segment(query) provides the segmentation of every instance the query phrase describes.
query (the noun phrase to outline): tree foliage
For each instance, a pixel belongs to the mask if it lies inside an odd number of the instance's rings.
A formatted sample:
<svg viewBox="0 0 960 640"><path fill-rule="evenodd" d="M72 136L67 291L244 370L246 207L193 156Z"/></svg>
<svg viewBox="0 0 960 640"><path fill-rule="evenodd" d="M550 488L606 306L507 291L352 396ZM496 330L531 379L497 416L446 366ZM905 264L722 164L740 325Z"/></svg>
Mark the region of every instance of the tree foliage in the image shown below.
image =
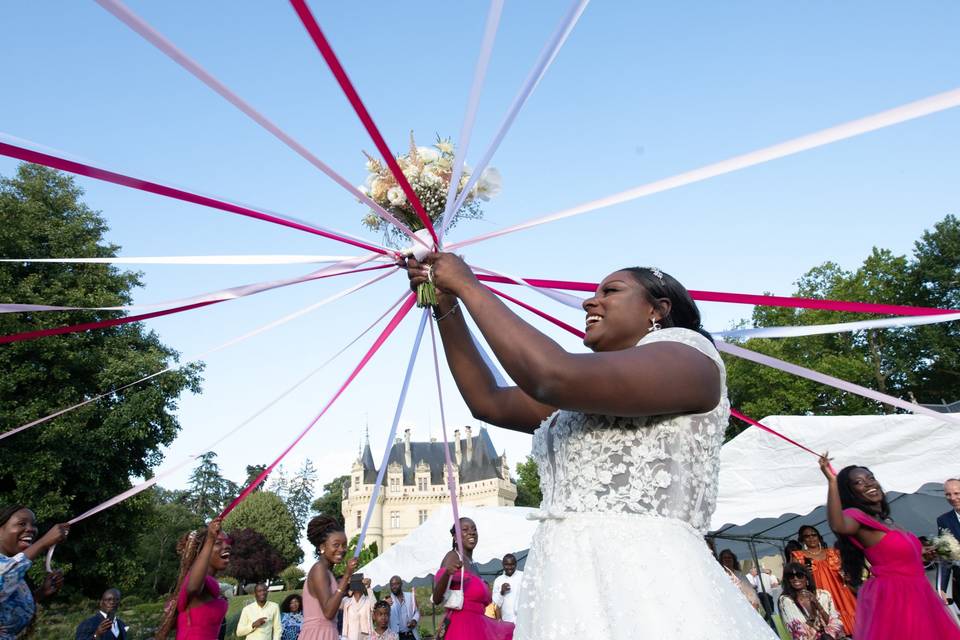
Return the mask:
<svg viewBox="0 0 960 640"><path fill-rule="evenodd" d="M517 481L517 497L515 501L516 506L532 507L539 508L542 500L539 474L535 460L529 454L525 461L517 463L516 468L518 478Z"/></svg>
<svg viewBox="0 0 960 640"><path fill-rule="evenodd" d="M348 549L344 557L343 561L334 566L332 570L335 575L342 575L346 569L346 562L354 556L359 540L359 533L348 540ZM359 567L362 567L376 558L380 554L376 541L364 546L358 557Z"/></svg>
<svg viewBox="0 0 960 640"><path fill-rule="evenodd" d="M43 524L70 519L131 486L130 477L145 476L162 460L162 448L172 442L180 428L175 414L179 395L186 390L199 392L200 366L188 365L117 393L11 437L0 449L0 502L29 504ZM178 355L138 322L118 326L7 344L0 351L0 430L7 430L168 367ZM104 240L107 227L102 217L81 201L82 191L69 176L43 167L23 163L12 178L0 178L0 256L30 258L115 256L119 247ZM69 543L58 546L57 562L71 568L67 585L97 596L107 584L129 589L139 580L142 569L136 555L137 538L131 534L150 513L152 499L139 495L76 526ZM86 307L103 307L130 304L134 289L141 285L140 275L108 265L24 262L0 264L0 300L7 302ZM124 314L109 311L0 313L0 335L118 317Z"/></svg>
<svg viewBox="0 0 960 640"><path fill-rule="evenodd" d="M263 534L251 528L242 528L230 532L233 540L227 574L236 578L240 587L244 588L247 584L270 580L278 575L286 566L280 554Z"/></svg>
<svg viewBox="0 0 960 640"><path fill-rule="evenodd" d="M219 466L214 460L218 454L211 451L200 456L199 463L191 474L189 481L189 487L186 493L185 502L192 510L204 520L208 521L220 513L227 502L239 493L240 489L235 483L223 477L220 471Z"/></svg>
<svg viewBox="0 0 960 640"><path fill-rule="evenodd" d="M265 490L252 493L231 512L224 521L224 529L231 533L243 529L249 528L262 534L279 554L283 562L281 569L287 565L299 563L303 558L302 550L299 545L300 530L296 527L296 521L283 501L278 495L270 491Z"/></svg>
<svg viewBox="0 0 960 640"><path fill-rule="evenodd" d="M872 330L782 339L752 339L745 342L745 347L891 395L925 404L956 400L960 386L960 329L953 322L922 327ZM960 221L949 215L915 243L913 256L897 255L886 249L875 248L857 269L848 272L830 261L812 268L797 281L794 295L804 297L960 309ZM724 355L732 405L756 419L771 415L843 415L889 413L893 408L739 358ZM871 318L875 316L821 310L774 307L756 307L751 320L758 327L839 323ZM727 436L731 437L746 427L733 418Z"/></svg>
<svg viewBox="0 0 960 640"><path fill-rule="evenodd" d="M342 511L342 506L344 491L344 487L349 486L350 478L349 474L335 478L323 486L323 494L315 500L311 506L313 512L319 515L326 515L335 518L342 526L344 522Z"/></svg>
<svg viewBox="0 0 960 640"><path fill-rule="evenodd" d="M144 573L136 590L146 596L161 596L172 591L176 584L180 562L176 549L179 539L187 532L198 528L204 524L204 520L182 501L184 497L181 492L173 492L155 488L147 493L154 498L153 508L141 524L141 533L138 539L137 558L143 565Z"/></svg>

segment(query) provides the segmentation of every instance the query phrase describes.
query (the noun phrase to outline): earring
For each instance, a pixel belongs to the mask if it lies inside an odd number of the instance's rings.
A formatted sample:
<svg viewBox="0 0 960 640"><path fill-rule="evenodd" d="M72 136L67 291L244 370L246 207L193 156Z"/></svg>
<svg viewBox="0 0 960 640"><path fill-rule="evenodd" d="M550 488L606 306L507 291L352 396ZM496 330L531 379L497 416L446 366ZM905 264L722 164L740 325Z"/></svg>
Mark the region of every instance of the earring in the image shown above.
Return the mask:
<svg viewBox="0 0 960 640"><path fill-rule="evenodd" d="M660 330L662 328L660 324L655 317L651 317L650 321L652 325L648 328L648 332L652 332Z"/></svg>

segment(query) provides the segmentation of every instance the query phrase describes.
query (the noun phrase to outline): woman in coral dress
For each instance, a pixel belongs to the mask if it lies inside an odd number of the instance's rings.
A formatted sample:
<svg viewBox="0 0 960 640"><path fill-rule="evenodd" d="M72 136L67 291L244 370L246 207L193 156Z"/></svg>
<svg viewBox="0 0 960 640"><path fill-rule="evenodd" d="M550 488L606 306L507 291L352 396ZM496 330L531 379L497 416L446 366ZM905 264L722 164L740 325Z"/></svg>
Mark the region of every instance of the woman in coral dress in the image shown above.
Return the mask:
<svg viewBox="0 0 960 640"><path fill-rule="evenodd" d="M802 550L793 552L793 561L805 565L810 571L818 589L823 589L829 592L843 623L845 634L852 635L855 626L856 596L846 583L840 553L837 549L827 547L822 536L816 528L810 525L805 525L799 528L798 539L802 546Z"/></svg>
<svg viewBox="0 0 960 640"><path fill-rule="evenodd" d="M339 640L340 635L337 630L336 619L347 591L351 575L355 572L358 562L356 558L351 558L347 561L344 573L338 584L330 568L342 561L347 551L347 540L342 526L334 519L328 516L317 516L308 523L307 538L317 548L319 559L309 571L302 595L304 618L298 640Z"/></svg>
<svg viewBox="0 0 960 640"><path fill-rule="evenodd" d="M455 540L453 549L446 554L442 566L436 574L433 595L433 604L441 604L448 588L455 591L463 589L463 601L462 608L457 610L448 609L443 624L444 631L443 640L513 640L514 624L485 616L485 610L492 601L492 595L487 585L473 567L472 555L478 540L476 524L470 518L461 518L460 523L463 542L463 553L458 552Z"/></svg>
<svg viewBox="0 0 960 640"><path fill-rule="evenodd" d="M845 571L855 584L862 574L865 561L869 561L871 577L863 583L858 592L854 639L861 640L960 640L960 628L927 580L923 567L921 542L912 533L897 528L890 517L890 511L881 486L868 468L848 465L835 476L825 453L820 459L820 467L828 481L827 511L830 527L840 538L840 550Z"/></svg>

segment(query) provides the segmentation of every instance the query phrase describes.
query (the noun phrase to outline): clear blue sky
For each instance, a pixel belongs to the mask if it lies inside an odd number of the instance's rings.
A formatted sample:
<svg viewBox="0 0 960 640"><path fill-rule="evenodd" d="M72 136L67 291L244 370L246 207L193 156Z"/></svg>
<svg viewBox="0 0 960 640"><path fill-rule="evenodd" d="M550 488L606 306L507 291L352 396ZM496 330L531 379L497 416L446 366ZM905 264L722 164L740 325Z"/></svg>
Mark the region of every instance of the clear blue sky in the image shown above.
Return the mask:
<svg viewBox="0 0 960 640"><path fill-rule="evenodd" d="M493 160L503 175L503 193L487 206L485 221L463 224L451 237L463 238L957 87L958 83L960 4L953 2L597 2L591 5ZM874 245L906 253L923 230L956 209L960 192L956 156L960 113L954 110L709 181L468 248L470 262L522 275L594 280L626 264L658 265L692 288L789 294L796 277L827 259L853 269ZM369 237L358 222L365 211L350 196L92 2L37 1L3 6L0 57L5 62L0 103L0 129L125 172L280 211ZM365 176L360 149L374 149L287 2L131 2L130 7L345 176L359 184ZM412 128L422 142L459 132L486 10L485 2L312 3L316 15L390 145L401 151ZM183 397L178 410L183 429L167 456L175 462L229 429L335 351L398 296L405 284L399 277L207 360L203 394ZM310 235L81 178L88 205L103 212L122 255L350 253L350 248ZM319 464L322 482L348 471L367 419L376 455L382 451L415 327L411 317L290 459L295 467L307 455ZM549 33L565 11L565 2L507 2L469 158L476 162ZM167 344L184 353L201 351L358 281L341 277L148 322ZM218 451L226 475L241 481L245 464L269 462L324 403L369 343L369 339ZM136 302L147 303L308 271L306 267L148 267ZM438 434L439 418L425 350L403 419L419 440ZM719 330L750 314L747 307L703 304L706 327ZM529 438L493 429L494 442L515 461L528 453ZM446 379L450 425L473 422ZM582 315L543 299L527 298L579 326ZM549 330L567 349L583 349L574 338ZM0 173L10 175L16 163L2 158ZM186 473L166 484L180 487Z"/></svg>

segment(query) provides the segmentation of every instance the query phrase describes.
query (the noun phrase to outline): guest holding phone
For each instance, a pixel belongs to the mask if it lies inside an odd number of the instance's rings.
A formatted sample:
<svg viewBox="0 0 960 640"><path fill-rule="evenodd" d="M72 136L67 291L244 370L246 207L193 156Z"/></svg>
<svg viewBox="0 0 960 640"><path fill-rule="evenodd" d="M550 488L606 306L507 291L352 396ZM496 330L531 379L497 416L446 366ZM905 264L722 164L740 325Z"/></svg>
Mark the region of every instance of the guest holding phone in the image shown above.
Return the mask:
<svg viewBox="0 0 960 640"><path fill-rule="evenodd" d="M80 623L76 629L75 640L126 640L126 625L117 615L121 599L121 593L118 589L110 588L103 593L99 602L99 608L97 613Z"/></svg>

